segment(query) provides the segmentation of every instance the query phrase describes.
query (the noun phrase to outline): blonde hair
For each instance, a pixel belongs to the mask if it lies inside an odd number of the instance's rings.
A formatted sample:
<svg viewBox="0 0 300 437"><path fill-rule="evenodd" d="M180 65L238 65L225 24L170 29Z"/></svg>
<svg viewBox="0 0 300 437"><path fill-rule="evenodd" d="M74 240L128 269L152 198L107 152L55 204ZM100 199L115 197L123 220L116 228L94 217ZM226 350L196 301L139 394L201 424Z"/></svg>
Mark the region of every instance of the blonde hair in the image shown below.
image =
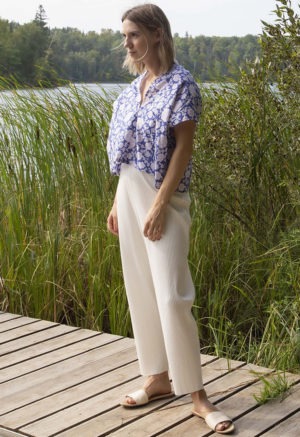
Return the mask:
<svg viewBox="0 0 300 437"><path fill-rule="evenodd" d="M142 28L144 28L151 32L157 31L159 28L161 33L161 40L158 47L158 56L160 61L161 69L160 73L163 74L169 71L175 60L175 53L173 39L170 24L164 12L156 5L150 3L142 5L136 6L126 11L122 17L122 22L127 19L127 20L131 21ZM142 60L140 61L135 61L127 54L123 64L123 67L127 69L130 73L135 75L142 73L145 69L145 65Z"/></svg>

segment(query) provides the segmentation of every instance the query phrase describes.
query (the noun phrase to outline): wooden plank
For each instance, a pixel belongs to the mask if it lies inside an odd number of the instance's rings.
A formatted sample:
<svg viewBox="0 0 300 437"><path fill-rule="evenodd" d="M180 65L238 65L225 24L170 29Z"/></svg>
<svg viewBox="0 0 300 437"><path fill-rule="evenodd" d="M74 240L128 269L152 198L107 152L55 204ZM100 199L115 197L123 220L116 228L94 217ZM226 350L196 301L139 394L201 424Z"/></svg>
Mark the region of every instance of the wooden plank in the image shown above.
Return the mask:
<svg viewBox="0 0 300 437"><path fill-rule="evenodd" d="M206 390L211 402L215 403L232 394L244 389L248 386L253 384L259 381L259 376L269 374L273 370L250 364L243 365L245 366L235 368L229 373L222 377L221 381L217 380L212 381L206 388Z"/></svg>
<svg viewBox="0 0 300 437"><path fill-rule="evenodd" d="M80 329L78 328L65 325L52 325L52 324L40 331L33 332L29 335L18 338L2 344L0 344L0 357L7 354L12 352L19 351L26 348L40 343L45 342L53 338L73 332L74 332Z"/></svg>
<svg viewBox="0 0 300 437"><path fill-rule="evenodd" d="M214 361L218 360L218 357L205 354L201 354L203 353L199 354L201 355L201 362L202 366L206 366L205 365Z"/></svg>
<svg viewBox="0 0 300 437"><path fill-rule="evenodd" d="M71 358L42 369L14 380L1 384L0 389L0 414L4 414L13 410L50 395L98 376L136 360L136 351L131 340L125 338L121 340L87 352L78 357Z"/></svg>
<svg viewBox="0 0 300 437"><path fill-rule="evenodd" d="M31 346L25 349L20 353L19 351L13 352L8 355L0 356L0 370L5 368L11 366L21 363L27 360L31 360L35 358L46 354L50 354L55 351L63 348L67 351L68 353L69 349L65 349L70 346L90 337L94 337L100 334L94 331L82 329L74 332L69 332L67 335L56 337L45 342L40 344ZM52 353L51 358L51 363L58 359ZM41 357L39 361L39 365L43 365L44 363ZM72 351L70 351L70 355L72 355Z"/></svg>
<svg viewBox="0 0 300 437"><path fill-rule="evenodd" d="M72 357L77 357L76 359L80 361L80 355L92 349L100 348L104 344L111 342L111 337L107 334L101 334L91 331L86 330L77 332L78 337L83 340L77 343L69 345L61 349L55 350L47 354L39 356L30 360L5 368L0 373L0 384L14 378L18 378L23 375L33 372L40 369L71 358Z"/></svg>
<svg viewBox="0 0 300 437"><path fill-rule="evenodd" d="M8 320L1 324L0 325L0 333L4 333L5 332L25 325L30 324L36 323L40 321L39 319L34 319L26 317L18 317L11 320Z"/></svg>
<svg viewBox="0 0 300 437"><path fill-rule="evenodd" d="M26 435L22 433L22 434L18 432L5 429L0 426L0 437L23 437Z"/></svg>
<svg viewBox="0 0 300 437"><path fill-rule="evenodd" d="M129 387L124 384L134 380L131 385L135 387L142 382L139 376L138 362L133 362L103 375L90 379L70 388L42 399L4 415L0 419L2 425L13 428L19 428L44 417L79 403L87 399L105 392L102 403L98 403L99 412L101 410L115 407L119 401L123 393L126 393ZM107 392L114 389L118 396L107 395Z"/></svg>
<svg viewBox="0 0 300 437"><path fill-rule="evenodd" d="M0 324L6 322L6 321L22 317L23 316L9 313L0 313Z"/></svg>
<svg viewBox="0 0 300 437"><path fill-rule="evenodd" d="M229 362L228 360L223 358L220 358L202 367L202 372L203 380L208 382L221 377L223 375L235 369L236 368L243 366L244 362L235 361L233 360Z"/></svg>
<svg viewBox="0 0 300 437"><path fill-rule="evenodd" d="M54 324L56 323L41 320L34 323L28 324L11 330L6 332L0 333L0 345L16 339L19 339L36 332L55 326L59 326L59 324Z"/></svg>
<svg viewBox="0 0 300 437"><path fill-rule="evenodd" d="M297 413L291 416L267 432L262 435L265 437L277 437L281 436L294 437L299 437L300 431L300 411L297 412Z"/></svg>

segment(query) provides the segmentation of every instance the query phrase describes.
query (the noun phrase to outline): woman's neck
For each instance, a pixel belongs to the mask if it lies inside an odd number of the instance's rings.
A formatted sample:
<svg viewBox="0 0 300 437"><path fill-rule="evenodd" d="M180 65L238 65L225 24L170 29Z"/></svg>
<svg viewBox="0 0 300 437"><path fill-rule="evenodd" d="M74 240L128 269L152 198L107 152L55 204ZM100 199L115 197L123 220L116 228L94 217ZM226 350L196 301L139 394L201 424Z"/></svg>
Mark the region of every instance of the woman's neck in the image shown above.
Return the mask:
<svg viewBox="0 0 300 437"><path fill-rule="evenodd" d="M158 58L154 60L152 60L146 63L145 64L145 69L147 70L149 79L154 80L161 74L161 64Z"/></svg>

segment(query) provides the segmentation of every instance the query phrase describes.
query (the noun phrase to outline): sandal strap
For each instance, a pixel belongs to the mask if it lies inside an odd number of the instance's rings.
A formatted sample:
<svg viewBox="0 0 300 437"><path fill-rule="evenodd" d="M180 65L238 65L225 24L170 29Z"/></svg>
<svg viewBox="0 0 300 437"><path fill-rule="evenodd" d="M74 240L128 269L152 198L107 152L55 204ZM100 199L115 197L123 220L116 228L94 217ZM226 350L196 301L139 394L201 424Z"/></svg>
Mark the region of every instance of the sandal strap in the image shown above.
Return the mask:
<svg viewBox="0 0 300 437"><path fill-rule="evenodd" d="M232 424L232 420L225 414L220 411L214 411L216 412L212 412L206 415L205 420L205 421L210 428L214 430L219 423L224 422L231 422Z"/></svg>
<svg viewBox="0 0 300 437"><path fill-rule="evenodd" d="M149 399L147 394L145 390L143 389L141 389L125 396L132 398L135 401L136 405L142 405L148 403Z"/></svg>

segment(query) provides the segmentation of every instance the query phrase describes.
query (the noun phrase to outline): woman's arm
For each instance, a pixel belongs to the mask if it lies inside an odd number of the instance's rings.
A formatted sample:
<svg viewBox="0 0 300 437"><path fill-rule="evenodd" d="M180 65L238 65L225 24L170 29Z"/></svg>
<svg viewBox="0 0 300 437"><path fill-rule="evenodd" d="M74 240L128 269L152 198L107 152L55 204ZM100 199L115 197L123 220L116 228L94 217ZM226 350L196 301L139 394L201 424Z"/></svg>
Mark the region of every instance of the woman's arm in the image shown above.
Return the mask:
<svg viewBox="0 0 300 437"><path fill-rule="evenodd" d="M152 241L161 239L164 230L166 211L166 207L172 195L176 190L183 176L192 154L194 137L196 125L195 121L186 121L174 126L174 132L176 141L176 145L166 174L162 184L158 191L153 204L148 213L145 221L144 230L144 235Z"/></svg>

